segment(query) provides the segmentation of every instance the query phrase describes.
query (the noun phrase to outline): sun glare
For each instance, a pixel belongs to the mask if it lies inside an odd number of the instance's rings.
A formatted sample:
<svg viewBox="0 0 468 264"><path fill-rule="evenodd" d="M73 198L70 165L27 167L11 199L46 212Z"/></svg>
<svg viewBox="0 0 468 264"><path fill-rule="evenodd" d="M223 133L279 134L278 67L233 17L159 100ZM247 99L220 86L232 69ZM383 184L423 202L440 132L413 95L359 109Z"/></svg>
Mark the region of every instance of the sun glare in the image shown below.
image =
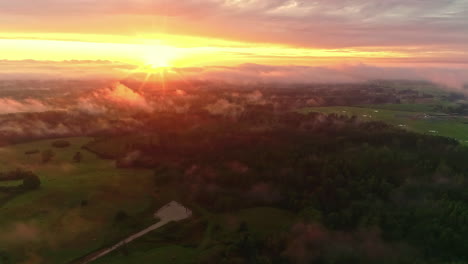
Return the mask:
<svg viewBox="0 0 468 264"><path fill-rule="evenodd" d="M154 69L167 68L171 66L171 65L168 59L163 56L150 56L146 59L145 63L147 67L147 68Z"/></svg>
<svg viewBox="0 0 468 264"><path fill-rule="evenodd" d="M150 50L145 54L143 59L143 63L146 69L150 71L159 70L172 67L173 62L176 58L178 54L177 54L176 50L170 47L161 46L157 46Z"/></svg>

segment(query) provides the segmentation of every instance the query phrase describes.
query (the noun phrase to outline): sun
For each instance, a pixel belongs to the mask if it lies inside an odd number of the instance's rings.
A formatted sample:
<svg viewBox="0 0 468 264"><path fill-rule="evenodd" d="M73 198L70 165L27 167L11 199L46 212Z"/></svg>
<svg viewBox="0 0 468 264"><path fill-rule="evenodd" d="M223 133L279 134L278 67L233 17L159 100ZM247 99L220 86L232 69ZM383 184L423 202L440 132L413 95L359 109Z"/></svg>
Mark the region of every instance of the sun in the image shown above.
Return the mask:
<svg viewBox="0 0 468 264"><path fill-rule="evenodd" d="M150 50L144 55L143 62L144 67L149 71L157 71L173 67L173 62L177 56L177 52L173 48L169 47L161 46L157 46Z"/></svg>
<svg viewBox="0 0 468 264"><path fill-rule="evenodd" d="M156 70L163 68L167 68L171 67L170 61L164 56L147 56L149 57L145 59L145 64L146 68Z"/></svg>

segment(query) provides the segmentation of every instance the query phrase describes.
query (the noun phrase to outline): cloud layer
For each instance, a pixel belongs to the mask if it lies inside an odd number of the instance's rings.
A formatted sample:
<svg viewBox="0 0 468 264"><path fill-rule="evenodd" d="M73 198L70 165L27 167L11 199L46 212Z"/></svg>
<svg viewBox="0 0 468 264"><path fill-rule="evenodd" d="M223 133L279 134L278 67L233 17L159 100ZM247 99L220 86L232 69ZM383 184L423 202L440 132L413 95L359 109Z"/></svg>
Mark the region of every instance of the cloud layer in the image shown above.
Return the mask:
<svg viewBox="0 0 468 264"><path fill-rule="evenodd" d="M427 66L423 64L417 64L402 66L382 66L362 63L336 64L324 66L300 66L296 65L278 66L247 63L232 67L222 66L193 67L189 68L172 68L164 73L166 80L181 80L190 85L190 81L221 81L242 84L255 82L270 83L353 83L377 80L404 80L427 81L459 90L468 82L468 66L458 65L445 65ZM0 61L0 80L11 79L55 79L58 75L62 78L88 79L99 78L114 80L129 78L144 78L146 73L137 71L136 67L128 64L105 62L48 62L26 61ZM123 87L118 86L103 91L96 97L107 98L111 101L117 102L122 98L130 98L130 101L126 100L127 104L132 104L141 108L150 108L144 100ZM3 101L3 105L8 105L3 109L16 108L21 109L22 106ZM158 72L152 78L158 80L160 77ZM33 102L29 107L41 108ZM83 101L81 105L86 106L87 102ZM98 111L100 106L96 106L94 110ZM43 73L50 70L49 74Z"/></svg>
<svg viewBox="0 0 468 264"><path fill-rule="evenodd" d="M182 69L181 71L190 78L205 80L213 80L226 81L237 83L261 82L266 83L354 83L376 80L401 80L428 81L455 89L462 89L465 84L468 84L468 68L430 67L419 66L403 67L390 67L361 64L340 64L320 67L298 66L276 66L252 64L244 64L237 67L209 67L201 68L197 71L193 69Z"/></svg>
<svg viewBox="0 0 468 264"><path fill-rule="evenodd" d="M28 99L21 101L14 100L9 98L0 98L0 114L16 113L21 112L43 112L47 111L52 108L51 107L46 105L42 102L38 100L32 99Z"/></svg>
<svg viewBox="0 0 468 264"><path fill-rule="evenodd" d="M314 47L357 47L396 46L438 48L446 51L459 52L466 51L465 44L468 40L468 0L286 0L196 0L178 1L156 0L118 0L108 1L86 0L71 0L67 1L47 0L33 2L25 0L0 2L0 14L3 18L2 27L11 28L34 29L30 22L37 22L37 26L46 30L53 26L64 29L68 32L76 30L81 22L80 32L120 33L163 32L244 40L291 44ZM24 16L25 20L13 19Z"/></svg>

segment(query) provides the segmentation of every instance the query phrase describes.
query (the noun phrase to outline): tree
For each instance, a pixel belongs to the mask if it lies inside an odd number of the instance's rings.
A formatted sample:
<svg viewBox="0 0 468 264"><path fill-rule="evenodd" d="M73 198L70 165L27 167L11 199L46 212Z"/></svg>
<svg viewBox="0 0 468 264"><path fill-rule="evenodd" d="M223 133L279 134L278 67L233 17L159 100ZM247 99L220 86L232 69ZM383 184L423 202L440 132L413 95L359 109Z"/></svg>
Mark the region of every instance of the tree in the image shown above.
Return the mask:
<svg viewBox="0 0 468 264"><path fill-rule="evenodd" d="M299 214L305 221L310 222L321 222L322 220L322 214L320 211L313 207L307 207L303 209Z"/></svg>
<svg viewBox="0 0 468 264"><path fill-rule="evenodd" d="M239 225L238 230L236 230L240 233L247 232L249 231L248 224L244 221L242 221Z"/></svg>
<svg viewBox="0 0 468 264"><path fill-rule="evenodd" d="M55 153L51 150L46 150L42 152L42 163L45 163L43 164L50 162L55 155Z"/></svg>
<svg viewBox="0 0 468 264"><path fill-rule="evenodd" d="M53 142L52 141L52 146L58 148L65 148L70 146L71 145L70 142L69 142L65 140L57 140Z"/></svg>
<svg viewBox="0 0 468 264"><path fill-rule="evenodd" d="M82 156L81 152L76 152L76 153L73 158L73 161L76 163L80 163L82 160Z"/></svg>
<svg viewBox="0 0 468 264"><path fill-rule="evenodd" d="M123 210L119 210L114 217L114 221L116 222L120 222L127 219L128 218L128 214L124 211Z"/></svg>
<svg viewBox="0 0 468 264"><path fill-rule="evenodd" d="M34 190L39 188L41 184L41 182L38 176L31 172L24 172L24 176L22 185L21 186L22 189L29 190Z"/></svg>
<svg viewBox="0 0 468 264"><path fill-rule="evenodd" d="M10 258L7 252L2 250L0 250L0 264L7 264L12 263Z"/></svg>

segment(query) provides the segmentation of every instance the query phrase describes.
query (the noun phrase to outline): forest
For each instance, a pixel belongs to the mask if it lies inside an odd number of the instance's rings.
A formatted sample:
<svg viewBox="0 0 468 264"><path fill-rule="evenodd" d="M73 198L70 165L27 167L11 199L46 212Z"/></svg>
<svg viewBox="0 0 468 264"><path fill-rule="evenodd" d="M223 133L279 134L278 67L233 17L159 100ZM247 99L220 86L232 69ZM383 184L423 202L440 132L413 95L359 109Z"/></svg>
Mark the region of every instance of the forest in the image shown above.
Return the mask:
<svg viewBox="0 0 468 264"><path fill-rule="evenodd" d="M119 83L97 91L77 90L47 106L48 111L4 114L0 118L0 162L3 166L0 176L0 221L4 235L0 237L0 263L20 263L38 256L52 263L83 264L88 257L155 223L154 211L174 201L191 211L190 217L180 222L172 222L99 259L95 263L146 263L150 262L191 264L230 263L288 264L329 263L467 263L466 241L468 235L467 146L464 110L466 102L462 94L431 89L431 84L417 82L391 83L377 81L358 85L299 85L288 87L254 85L247 87L205 83L191 89L138 90L139 83ZM70 103L67 109L54 107L61 99ZM58 249L64 254L53 254Z"/></svg>
<svg viewBox="0 0 468 264"><path fill-rule="evenodd" d="M236 119L206 116L204 126L197 126L193 120L179 115L153 117L148 120L148 133L155 135L126 141L123 153L113 152L118 165L124 166L156 168L154 178L156 188L161 189L177 184L178 192L185 194L183 200L216 213L223 213L248 208L265 206L283 209L296 215L299 219L292 231L275 233L265 237L256 237L245 223L240 225L235 238L222 236L221 230L212 246L221 249L214 258L232 263L295 263L301 257L300 263L436 263L468 260L465 239L468 235L468 195L466 182L468 149L452 139L409 132L380 122L362 122L353 117L336 115L287 113L274 114L258 107L244 113ZM96 153L117 141L111 137L90 142L85 148ZM291 232L297 232L304 256L296 256L291 246Z"/></svg>

